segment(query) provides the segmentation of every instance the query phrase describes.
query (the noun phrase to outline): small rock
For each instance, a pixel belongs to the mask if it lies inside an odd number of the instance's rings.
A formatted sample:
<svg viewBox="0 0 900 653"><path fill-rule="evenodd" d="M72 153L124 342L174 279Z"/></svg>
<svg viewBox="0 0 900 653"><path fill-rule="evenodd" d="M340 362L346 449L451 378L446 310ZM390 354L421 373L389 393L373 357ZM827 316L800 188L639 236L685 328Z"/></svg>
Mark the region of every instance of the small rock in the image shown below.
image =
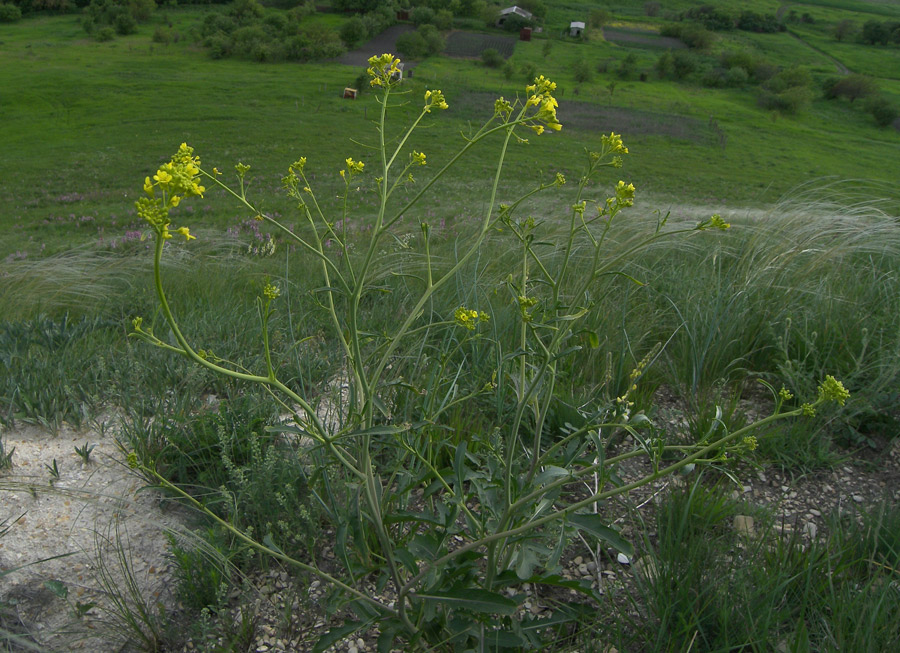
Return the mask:
<svg viewBox="0 0 900 653"><path fill-rule="evenodd" d="M864 500L863 496L856 494L857 495L852 495L852 500L857 503L862 503Z"/></svg>
<svg viewBox="0 0 900 653"><path fill-rule="evenodd" d="M591 573L588 568L587 564L582 563L578 565L578 572L583 576L587 576L591 575Z"/></svg>
<svg viewBox="0 0 900 653"><path fill-rule="evenodd" d="M754 521L753 517L742 515L735 515L733 522L733 526L735 530L739 535L752 536L754 533Z"/></svg>
<svg viewBox="0 0 900 653"><path fill-rule="evenodd" d="M576 556L573 560L573 562L576 566L579 565L583 563L583 557L581 556Z"/></svg>
<svg viewBox="0 0 900 653"><path fill-rule="evenodd" d="M593 572L591 573L596 572L597 568L597 566L596 562L590 561L592 562L587 563L587 567L588 571Z"/></svg>
<svg viewBox="0 0 900 653"><path fill-rule="evenodd" d="M808 522L804 524L803 531L806 534L812 539L816 538L817 530L817 525L813 522Z"/></svg>
<svg viewBox="0 0 900 653"><path fill-rule="evenodd" d="M656 563L652 558L643 557L633 562L632 568L636 576L640 576L643 580L654 580L658 575L658 569Z"/></svg>
<svg viewBox="0 0 900 653"><path fill-rule="evenodd" d="M625 565L629 565L631 561L630 560L628 556L622 553L618 553L617 556L617 561L621 564Z"/></svg>
<svg viewBox="0 0 900 653"><path fill-rule="evenodd" d="M809 510L810 514L811 514L816 517L820 517L822 513L819 510L815 509L811 509Z"/></svg>

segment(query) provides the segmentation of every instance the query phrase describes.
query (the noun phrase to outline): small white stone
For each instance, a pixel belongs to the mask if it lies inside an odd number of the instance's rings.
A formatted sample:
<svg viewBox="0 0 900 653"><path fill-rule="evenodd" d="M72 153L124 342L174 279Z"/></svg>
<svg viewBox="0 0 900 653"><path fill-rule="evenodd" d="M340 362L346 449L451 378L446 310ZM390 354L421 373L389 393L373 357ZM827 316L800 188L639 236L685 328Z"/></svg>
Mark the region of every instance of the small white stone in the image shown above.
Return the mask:
<svg viewBox="0 0 900 653"><path fill-rule="evenodd" d="M617 556L617 561L621 564L625 565L629 565L630 563L630 558L626 555L623 553L618 553Z"/></svg>

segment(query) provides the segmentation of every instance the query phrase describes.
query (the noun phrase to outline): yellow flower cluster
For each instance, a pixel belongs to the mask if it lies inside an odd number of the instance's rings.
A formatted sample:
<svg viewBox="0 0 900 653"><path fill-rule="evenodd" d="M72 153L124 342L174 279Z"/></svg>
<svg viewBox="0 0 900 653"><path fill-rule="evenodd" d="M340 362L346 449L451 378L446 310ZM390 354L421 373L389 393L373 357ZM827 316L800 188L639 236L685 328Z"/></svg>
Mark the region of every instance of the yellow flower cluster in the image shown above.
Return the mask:
<svg viewBox="0 0 900 653"><path fill-rule="evenodd" d="M370 77L370 86L388 86L394 83L394 76L401 74L400 63L400 59L389 53L385 53L380 56L376 56L370 57L368 61L369 65L367 73Z"/></svg>
<svg viewBox="0 0 900 653"><path fill-rule="evenodd" d="M454 319L457 324L469 330L475 330L477 323L489 321L490 316L484 312L480 312L460 306L454 313Z"/></svg>
<svg viewBox="0 0 900 653"><path fill-rule="evenodd" d="M350 156L345 160L346 164L346 172L350 172L349 173L350 178L356 174L362 173L365 165L362 161L354 161ZM341 177L346 179L345 169L341 169L339 173Z"/></svg>
<svg viewBox="0 0 900 653"><path fill-rule="evenodd" d="M414 151L410 154L410 164L413 165L426 166L426 157L425 153Z"/></svg>
<svg viewBox="0 0 900 653"><path fill-rule="evenodd" d="M628 154L628 149L624 145L621 136L612 132L608 136L606 135L601 136L601 143L603 146L604 154Z"/></svg>
<svg viewBox="0 0 900 653"><path fill-rule="evenodd" d="M441 90L427 90L424 95L425 104L424 109L425 113L430 113L431 109L434 108L445 110L450 107L447 103Z"/></svg>
<svg viewBox="0 0 900 653"><path fill-rule="evenodd" d="M562 126L557 117L558 102L552 94L556 89L558 85L542 75L534 79L535 83L526 87L527 96L526 105L537 107L537 112L531 117L537 122L527 125L539 135L543 133L545 126L555 131L561 130Z"/></svg>
<svg viewBox="0 0 900 653"><path fill-rule="evenodd" d="M263 289L263 295L266 299L270 300L274 300L280 296L280 288L275 285L267 282Z"/></svg>
<svg viewBox="0 0 900 653"><path fill-rule="evenodd" d="M837 403L842 407L845 403L846 399L850 398L850 394L843 385L841 381L830 375L826 375L825 380L818 386L818 393L820 398L827 401L833 401Z"/></svg>
<svg viewBox="0 0 900 653"><path fill-rule="evenodd" d="M145 177L143 189L147 196L139 199L136 203L138 216L145 220L165 239L171 239L169 211L178 206L184 197L198 196L202 197L206 189L199 183L200 175L200 158L194 155L194 150L183 142L169 162L162 165L152 177ZM194 238L187 227L180 227L174 231L189 240ZM159 189L161 197L156 197Z"/></svg>

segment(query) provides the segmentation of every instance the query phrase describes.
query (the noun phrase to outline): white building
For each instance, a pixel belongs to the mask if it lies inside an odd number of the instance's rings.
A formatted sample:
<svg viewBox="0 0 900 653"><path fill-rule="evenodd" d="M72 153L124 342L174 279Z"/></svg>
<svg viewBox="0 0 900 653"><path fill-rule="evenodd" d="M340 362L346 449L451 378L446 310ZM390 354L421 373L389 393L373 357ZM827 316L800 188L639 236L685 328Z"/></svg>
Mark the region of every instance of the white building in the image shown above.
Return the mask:
<svg viewBox="0 0 900 653"><path fill-rule="evenodd" d="M501 11L496 23L497 27L501 27L510 15L517 15L526 20L532 20L533 14L530 12L517 6L512 6Z"/></svg>

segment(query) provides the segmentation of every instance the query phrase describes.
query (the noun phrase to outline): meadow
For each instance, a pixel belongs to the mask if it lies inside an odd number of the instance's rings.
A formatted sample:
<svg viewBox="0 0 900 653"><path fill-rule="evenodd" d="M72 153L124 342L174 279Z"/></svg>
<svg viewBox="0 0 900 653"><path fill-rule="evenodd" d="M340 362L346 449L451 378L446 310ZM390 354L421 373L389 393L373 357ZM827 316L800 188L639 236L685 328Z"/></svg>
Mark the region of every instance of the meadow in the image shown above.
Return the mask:
<svg viewBox="0 0 900 653"><path fill-rule="evenodd" d="M205 8L165 8L135 34L100 43L88 38L75 15L32 16L0 28L0 325L0 477L15 459L2 437L22 424L90 430L114 412L121 451L145 483L196 514L195 535L170 543L180 608L168 614L128 598L118 630L142 650L178 650L189 639L204 650L255 650L261 637L247 581L286 571L299 588L329 577L346 584L317 603L308 592L278 604L289 650L307 650L330 627L318 650L364 635L367 645L388 651L393 639L427 650L584 650L606 641L622 651L704 650L888 650L900 640L898 507L891 453L897 442L900 357L899 135L846 101L815 97L793 116L761 109L749 88L712 88L655 77L659 49L558 34L594 3L559 2L547 12L547 36L516 44L508 71L442 55L415 62L414 76L393 89L383 147L400 147L398 184L386 202L377 88L352 101L340 97L364 70L333 63L301 64L212 59L189 36ZM875 78L888 98L899 100L894 49L835 42L827 27L841 19L897 18L890 3L825 0L791 6L816 20L779 34L725 33L714 48L752 52L778 65L802 64L816 82L837 74L833 59ZM189 241L134 212L145 180L163 166L184 141L237 195L204 178L204 197L185 196L167 215L197 238ZM741 484L761 473L808 493L846 468L867 492L853 511L839 500L817 520L820 532L784 529L785 505L744 495ZM555 80L561 131L518 129L526 143L478 130L496 111L495 100L533 97L531 70ZM0 639L11 651L40 645L0 598ZM607 3L616 30L657 29L659 22L631 3ZM623 582L600 575L622 556L645 565ZM823 404L827 374L841 380L851 394L841 406ZM594 583L568 577L577 557L594 563ZM422 113L422 97L440 88L450 107ZM439 172L468 138L480 142L444 176ZM178 42L155 43L150 36L160 24L179 31ZM679 482L661 486L655 474L671 467ZM733 526L750 513L759 524L753 533ZM591 79L577 82L572 71L589 61ZM775 13L780 3L758 0L753 9ZM621 154L623 167L595 167ZM12 518L0 512L0 538ZM693 2L659 3L679 11ZM622 133L626 155L609 132Z"/></svg>

